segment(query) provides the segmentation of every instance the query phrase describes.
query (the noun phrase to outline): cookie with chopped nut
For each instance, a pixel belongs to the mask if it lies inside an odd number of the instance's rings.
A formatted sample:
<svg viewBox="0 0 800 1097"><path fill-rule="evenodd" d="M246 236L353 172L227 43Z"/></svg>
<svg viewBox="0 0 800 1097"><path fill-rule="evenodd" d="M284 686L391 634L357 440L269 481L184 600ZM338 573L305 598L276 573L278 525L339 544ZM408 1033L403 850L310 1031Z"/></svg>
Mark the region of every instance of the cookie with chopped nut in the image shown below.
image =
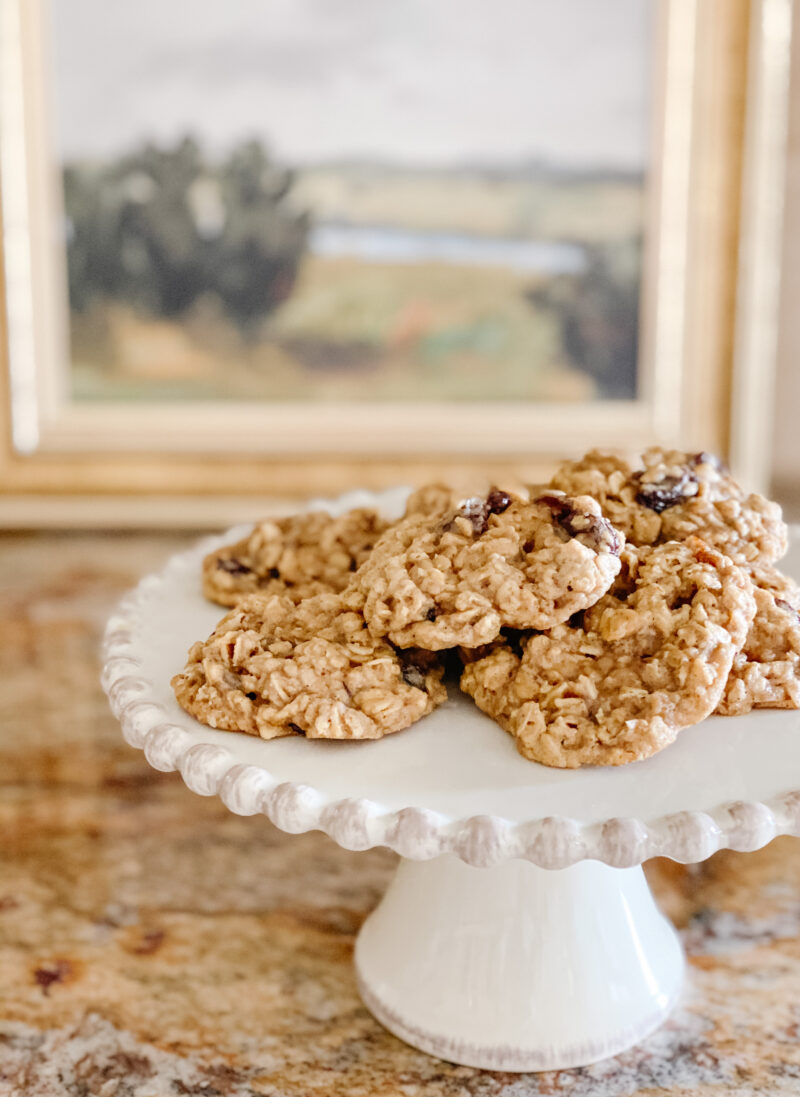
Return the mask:
<svg viewBox="0 0 800 1097"><path fill-rule="evenodd" d="M771 563L783 556L787 546L787 530L778 505L757 494L746 494L721 461L707 453L690 454L654 447L647 450L638 463L594 450L579 460L562 463L551 481L551 486L568 493L590 495L599 502L604 514L635 545L652 545L696 535L738 563Z"/></svg>
<svg viewBox="0 0 800 1097"><path fill-rule="evenodd" d="M363 596L365 619L373 636L386 636L395 646L439 650L460 646L474 649L495 639L502 628L548 628L593 603L608 589L620 567L619 555L624 539L602 515L597 502L586 497L572 498L552 492L533 501L495 489L487 495L470 499L446 515L408 517L386 532L353 579L353 589Z"/></svg>
<svg viewBox="0 0 800 1097"><path fill-rule="evenodd" d="M390 525L375 509L357 508L336 517L321 510L258 523L249 535L236 543L211 552L203 562L203 593L209 600L224 606L233 606L247 594L284 594L296 602L320 593L341 591L348 585L353 573L367 557L377 539Z"/></svg>
<svg viewBox="0 0 800 1097"><path fill-rule="evenodd" d="M800 589L795 582L770 565L757 565L747 571L754 584L756 614L742 649L737 653L721 700L716 710L720 715L742 715L756 708L800 709Z"/></svg>
<svg viewBox="0 0 800 1097"><path fill-rule="evenodd" d="M431 652L397 652L390 644L370 634L359 611L352 608L346 596L326 592L296 604L284 596L248 596L221 620L208 640L196 643L190 650L185 670L172 679L172 687L181 706L199 721L217 729L246 732L267 739L297 734L311 738L348 740L375 739L410 726L446 699L442 668Z"/></svg>
<svg viewBox="0 0 800 1097"><path fill-rule="evenodd" d="M698 722L713 712L722 696L736 653L743 645L756 611L752 585L744 570L693 536L682 542L669 542L655 547L625 548L626 567L610 593L568 623L503 644L484 658L466 664L460 687L515 738L519 751L527 758L553 767L572 768L588 765L619 765L650 756L670 744L681 729Z"/></svg>

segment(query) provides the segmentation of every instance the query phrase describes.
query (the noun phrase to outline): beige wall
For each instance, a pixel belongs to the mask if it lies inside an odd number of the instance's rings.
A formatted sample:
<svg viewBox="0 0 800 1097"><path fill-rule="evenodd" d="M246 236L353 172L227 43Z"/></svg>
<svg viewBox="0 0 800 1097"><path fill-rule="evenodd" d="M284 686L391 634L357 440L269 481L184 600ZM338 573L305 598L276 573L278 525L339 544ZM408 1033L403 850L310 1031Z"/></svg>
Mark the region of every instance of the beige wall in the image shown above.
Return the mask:
<svg viewBox="0 0 800 1097"><path fill-rule="evenodd" d="M796 24L793 49L786 200L784 219L784 252L775 418L773 461L775 490L784 496L796 519L800 518L800 25ZM796 21L800 24L800 12L796 11Z"/></svg>

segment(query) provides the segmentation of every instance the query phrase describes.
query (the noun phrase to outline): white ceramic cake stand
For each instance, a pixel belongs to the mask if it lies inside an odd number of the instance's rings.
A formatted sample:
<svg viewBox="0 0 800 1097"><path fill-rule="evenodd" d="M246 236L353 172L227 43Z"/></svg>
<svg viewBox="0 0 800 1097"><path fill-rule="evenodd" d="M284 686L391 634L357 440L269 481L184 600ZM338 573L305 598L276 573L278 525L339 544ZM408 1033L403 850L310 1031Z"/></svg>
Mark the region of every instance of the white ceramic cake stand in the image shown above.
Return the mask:
<svg viewBox="0 0 800 1097"><path fill-rule="evenodd" d="M698 863L720 848L755 850L779 834L800 834L800 712L765 711L738 718L712 718L682 733L674 745L650 760L620 768L557 771L526 761L516 751L512 739L454 689L450 701L409 730L375 743L328 743L298 738L269 741L207 729L180 710L168 686L192 642L209 634L222 612L202 599L198 571L203 553L242 534L239 528L172 558L160 574L147 577L124 601L107 626L103 682L127 739L157 770L179 770L189 788L200 795L218 795L236 814L264 814L285 832L323 831L349 851L387 845L402 856L395 878L358 936L354 959L361 995L372 1013L397 1036L435 1056L473 1066L514 1071L580 1066L614 1054L643 1039L664 1020L680 993L685 968L678 936L654 904L640 865L654 855ZM388 513L399 511L403 491L373 497L358 492L329 505L334 511L376 502ZM786 566L800 575L799 542Z"/></svg>

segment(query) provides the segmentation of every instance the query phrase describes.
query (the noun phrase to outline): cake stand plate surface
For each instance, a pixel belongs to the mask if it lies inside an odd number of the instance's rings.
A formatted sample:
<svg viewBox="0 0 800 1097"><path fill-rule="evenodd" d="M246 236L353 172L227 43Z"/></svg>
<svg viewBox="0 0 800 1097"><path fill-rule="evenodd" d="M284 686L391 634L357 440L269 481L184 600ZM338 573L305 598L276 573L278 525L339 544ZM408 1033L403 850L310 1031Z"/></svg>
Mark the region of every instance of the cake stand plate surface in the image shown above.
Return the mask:
<svg viewBox="0 0 800 1097"><path fill-rule="evenodd" d="M659 854L683 862L700 862L719 849L756 850L779 834L800 834L800 712L764 711L737 718L713 717L681 733L674 744L651 759L619 768L558 771L522 759L510 737L453 687L446 703L409 730L376 742L347 743L291 738L270 741L206 728L180 709L168 684L194 641L209 635L224 610L202 599L199 567L205 553L242 535L238 528L180 553L128 595L107 625L103 682L126 739L158 770L179 770L187 786L200 795L219 795L236 814L264 814L290 834L319 828L348 850L388 846L404 858L385 896L358 936L355 960L362 997L379 1020L409 1043L444 1058L491 1069L532 1070L584 1065L637 1043L665 1018L680 992L684 962L675 932L653 904L640 863ZM390 516L400 513L406 492L399 489L376 496L356 492L321 506L334 512L374 504ZM800 576L800 541L795 537L783 569Z"/></svg>

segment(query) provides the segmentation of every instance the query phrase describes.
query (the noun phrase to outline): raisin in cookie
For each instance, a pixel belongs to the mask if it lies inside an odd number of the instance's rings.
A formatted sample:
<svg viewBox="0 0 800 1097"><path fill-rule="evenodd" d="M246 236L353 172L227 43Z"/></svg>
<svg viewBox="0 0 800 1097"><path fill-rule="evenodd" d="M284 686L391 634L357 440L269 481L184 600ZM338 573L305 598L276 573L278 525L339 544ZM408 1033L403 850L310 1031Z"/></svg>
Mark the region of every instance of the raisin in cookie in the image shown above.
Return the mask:
<svg viewBox="0 0 800 1097"><path fill-rule="evenodd" d="M522 638L517 647L509 643L465 667L460 684L476 703L515 737L519 751L528 758L554 767L571 768L587 765L618 765L648 757L672 742L680 730L707 717L718 704L737 651L742 646L756 610L751 583L742 569L695 537L683 542L669 542L660 546L625 550L627 568L612 590L571 623Z"/></svg>
<svg viewBox="0 0 800 1097"><path fill-rule="evenodd" d="M551 481L551 486L571 494L587 494L597 499L605 516L635 545L650 545L672 540L683 540L694 534L738 563L773 562L782 556L787 546L787 530L778 505L757 494L746 495L719 460L706 453L690 454L653 447L646 451L638 465L616 456L592 451L579 460L562 464Z"/></svg>
<svg viewBox="0 0 800 1097"><path fill-rule="evenodd" d="M749 572L755 588L756 614L742 649L735 656L732 669L721 700L716 711L723 715L741 715L755 708L800 708L800 587L769 564L752 567Z"/></svg>
<svg viewBox="0 0 800 1097"><path fill-rule="evenodd" d="M370 635L359 612L351 609L343 596L327 592L297 604L284 596L249 596L221 620L208 640L192 646L185 671L173 678L172 687L181 706L201 722L218 729L241 731L267 739L294 734L331 739L375 739L410 726L447 698L441 680L443 672L435 657L426 652L396 652L389 644Z"/></svg>
<svg viewBox="0 0 800 1097"><path fill-rule="evenodd" d="M246 538L208 554L203 563L203 592L210 601L226 606L234 606L246 594L285 594L296 602L319 593L343 590L352 578L352 574L368 555L377 539L390 525L374 509L358 508L336 517L320 510L279 519L261 521Z"/></svg>
<svg viewBox="0 0 800 1097"><path fill-rule="evenodd" d="M386 636L397 646L439 650L460 646L474 648L494 640L503 626L515 628L548 628L593 603L607 590L620 568L619 553L624 539L601 514L598 504L589 498L571 498L552 492L532 502L493 488L487 496L467 500L459 509L444 516L409 516L384 534L352 582L364 600L364 617L373 635Z"/></svg>

